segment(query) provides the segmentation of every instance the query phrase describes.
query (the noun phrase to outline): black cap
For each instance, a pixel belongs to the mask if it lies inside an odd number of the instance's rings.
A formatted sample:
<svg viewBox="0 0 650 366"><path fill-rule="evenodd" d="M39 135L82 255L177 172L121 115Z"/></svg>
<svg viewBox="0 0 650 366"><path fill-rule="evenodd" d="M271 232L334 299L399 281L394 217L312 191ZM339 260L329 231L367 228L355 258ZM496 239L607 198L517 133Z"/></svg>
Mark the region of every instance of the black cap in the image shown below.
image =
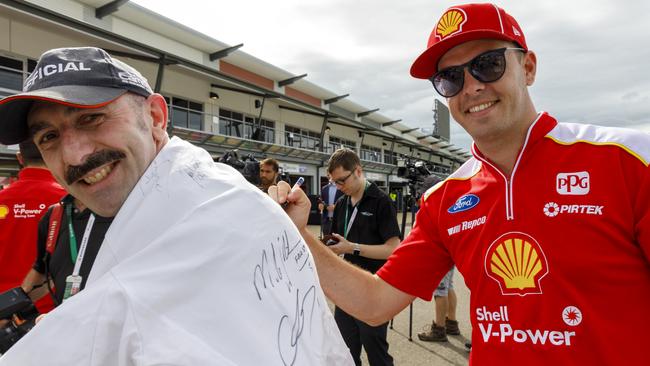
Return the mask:
<svg viewBox="0 0 650 366"><path fill-rule="evenodd" d="M7 145L15 144L23 141L29 137L26 118L32 103L36 100L40 100L68 105L79 108L96 108L108 104L128 91L147 97L154 94L147 81L138 71L126 64L112 57L104 50L92 47L82 47L80 48L62 48L49 50L41 56L34 70L25 81L22 92L0 100L0 142Z"/></svg>

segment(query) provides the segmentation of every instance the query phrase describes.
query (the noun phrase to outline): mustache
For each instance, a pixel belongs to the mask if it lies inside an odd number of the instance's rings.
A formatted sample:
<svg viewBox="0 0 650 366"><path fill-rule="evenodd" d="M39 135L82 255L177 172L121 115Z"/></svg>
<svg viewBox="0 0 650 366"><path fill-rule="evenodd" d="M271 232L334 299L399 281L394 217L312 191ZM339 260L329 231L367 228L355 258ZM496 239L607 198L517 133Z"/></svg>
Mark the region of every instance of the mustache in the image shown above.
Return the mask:
<svg viewBox="0 0 650 366"><path fill-rule="evenodd" d="M126 158L125 154L121 152L113 150L101 150L90 155L83 164L76 166L70 166L65 175L66 184L71 185L89 172L105 164L118 160Z"/></svg>

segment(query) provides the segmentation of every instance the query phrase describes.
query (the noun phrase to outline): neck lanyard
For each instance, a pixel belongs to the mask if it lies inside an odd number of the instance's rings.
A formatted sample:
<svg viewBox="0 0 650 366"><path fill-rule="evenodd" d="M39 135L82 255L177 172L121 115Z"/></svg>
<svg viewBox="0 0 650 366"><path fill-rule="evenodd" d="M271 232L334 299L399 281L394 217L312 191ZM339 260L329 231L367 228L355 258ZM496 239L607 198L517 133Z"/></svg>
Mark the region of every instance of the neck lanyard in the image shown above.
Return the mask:
<svg viewBox="0 0 650 366"><path fill-rule="evenodd" d="M93 212L89 216L78 252L77 251L77 246L76 237L74 233L72 222L72 203L69 203L66 207L66 214L68 222L69 236L69 240L71 255L71 259L74 264L74 267L72 275L66 277L66 288L64 294L64 300L74 295L79 292L81 286L82 278L79 274L89 239L95 219Z"/></svg>
<svg viewBox="0 0 650 366"><path fill-rule="evenodd" d="M349 195L347 198L345 218L344 225L344 238L347 239L348 234L356 217L358 207L360 203L365 195L365 193L368 188L370 184L366 180L363 194L360 200L356 204L352 213L348 220L349 207L351 203L351 198Z"/></svg>

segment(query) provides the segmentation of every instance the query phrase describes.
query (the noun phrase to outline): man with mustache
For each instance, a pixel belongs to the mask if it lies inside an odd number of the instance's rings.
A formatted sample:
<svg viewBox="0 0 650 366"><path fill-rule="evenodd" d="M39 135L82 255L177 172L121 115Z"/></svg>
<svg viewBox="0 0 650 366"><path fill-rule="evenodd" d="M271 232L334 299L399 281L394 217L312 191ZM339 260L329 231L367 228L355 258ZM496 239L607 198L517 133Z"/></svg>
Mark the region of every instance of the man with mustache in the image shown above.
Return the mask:
<svg viewBox="0 0 650 366"><path fill-rule="evenodd" d="M470 312L473 331L470 365L592 365L647 364L650 294L650 135L638 131L581 124L561 123L546 112L537 112L529 92L537 71L537 55L528 48L522 29L511 15L492 3L454 5L445 11L429 36L428 47L411 66L411 76L430 80L438 93L446 98L453 117L473 138L473 157L443 182L438 183L423 195L413 229L374 276L342 261L305 229L310 203L302 193L283 184L269 188L269 195L289 204L286 208L308 243L317 264L320 280L329 298L347 312L373 325L384 323L418 297L428 300L445 273L455 264L471 292ZM593 64L594 75L608 71ZM581 16L576 13L566 19L568 25ZM567 45L574 35L567 33ZM620 294L615 302L611 294Z"/></svg>
<svg viewBox="0 0 650 366"><path fill-rule="evenodd" d="M352 365L352 360L342 340L316 277L314 265L299 232L279 207L233 168L215 163L209 153L178 138L169 138L166 131L168 107L162 95L153 92L144 77L136 70L96 47L54 49L44 53L24 85L24 92L0 100L0 142L8 144L30 139L38 146L50 171L69 193L95 214L114 218L89 273L85 289L79 293L81 274L66 277L67 300L42 320L0 360L0 365L135 365L152 364L193 365Z"/></svg>

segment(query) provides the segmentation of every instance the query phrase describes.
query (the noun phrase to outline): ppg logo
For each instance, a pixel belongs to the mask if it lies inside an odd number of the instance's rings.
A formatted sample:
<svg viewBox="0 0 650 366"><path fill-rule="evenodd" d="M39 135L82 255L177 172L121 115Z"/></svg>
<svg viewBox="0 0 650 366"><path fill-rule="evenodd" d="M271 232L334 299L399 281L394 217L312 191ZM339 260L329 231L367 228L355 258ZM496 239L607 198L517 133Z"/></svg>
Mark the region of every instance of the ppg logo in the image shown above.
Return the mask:
<svg viewBox="0 0 650 366"><path fill-rule="evenodd" d="M584 195L588 194L590 190L590 186L589 173L585 171L581 172L569 173L558 173L556 180L556 188L558 194L565 195Z"/></svg>
<svg viewBox="0 0 650 366"><path fill-rule="evenodd" d="M480 201L479 197L473 194L468 194L461 197L448 209L448 213L456 213L468 210L476 206Z"/></svg>

